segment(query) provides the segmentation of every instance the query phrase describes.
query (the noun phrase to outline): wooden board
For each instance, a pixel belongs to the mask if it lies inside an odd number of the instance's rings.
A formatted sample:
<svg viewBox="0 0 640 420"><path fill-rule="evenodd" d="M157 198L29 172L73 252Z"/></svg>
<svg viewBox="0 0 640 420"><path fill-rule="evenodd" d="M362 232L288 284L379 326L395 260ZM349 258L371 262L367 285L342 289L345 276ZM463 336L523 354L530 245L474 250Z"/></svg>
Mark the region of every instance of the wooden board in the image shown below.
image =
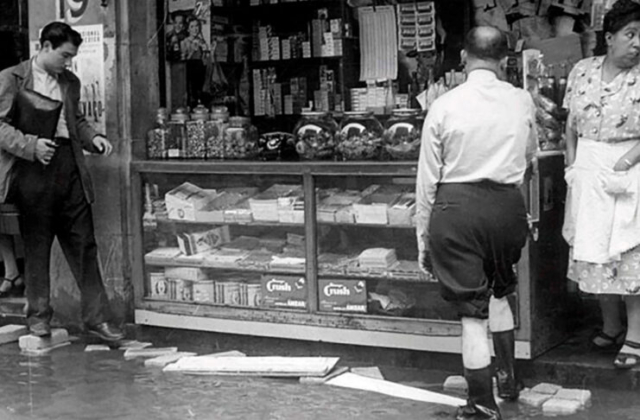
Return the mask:
<svg viewBox="0 0 640 420"><path fill-rule="evenodd" d="M182 358L177 362L166 366L163 370L167 372L179 372L195 374L225 375L272 376L283 377L318 376L325 376L333 368L340 358L308 357L223 357L219 358L198 356Z"/></svg>

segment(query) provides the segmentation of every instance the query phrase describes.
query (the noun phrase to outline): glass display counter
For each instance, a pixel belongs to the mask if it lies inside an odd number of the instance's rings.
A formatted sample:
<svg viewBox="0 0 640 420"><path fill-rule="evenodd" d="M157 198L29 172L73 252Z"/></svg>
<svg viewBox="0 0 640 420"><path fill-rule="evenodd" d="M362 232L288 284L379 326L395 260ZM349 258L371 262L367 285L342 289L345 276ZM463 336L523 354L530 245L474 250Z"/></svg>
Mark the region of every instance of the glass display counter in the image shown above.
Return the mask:
<svg viewBox="0 0 640 420"><path fill-rule="evenodd" d="M132 168L134 198L131 225L141 235L134 235L135 320L138 324L240 334L444 352L460 352L460 325L451 306L441 299L436 279L418 270L415 234L415 162L271 162L133 161ZM544 155L525 189L532 215L532 238L518 267L520 283L517 295L518 332L517 353L520 358L532 358L562 340L561 305L552 306L565 297L564 272L566 253L559 241L563 202L562 154Z"/></svg>

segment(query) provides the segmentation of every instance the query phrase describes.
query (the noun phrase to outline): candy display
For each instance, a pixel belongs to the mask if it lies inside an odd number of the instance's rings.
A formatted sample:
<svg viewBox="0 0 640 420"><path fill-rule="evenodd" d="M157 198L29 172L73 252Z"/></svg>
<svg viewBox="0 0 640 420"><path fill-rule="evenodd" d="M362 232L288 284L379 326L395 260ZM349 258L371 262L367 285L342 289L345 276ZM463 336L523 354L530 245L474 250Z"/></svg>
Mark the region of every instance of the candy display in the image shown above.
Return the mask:
<svg viewBox="0 0 640 420"><path fill-rule="evenodd" d="M389 158L396 160L417 160L419 156L421 133L421 122L418 118L419 114L419 110L411 109L397 109L392 111L392 115L387 122L383 138L383 147L386 154Z"/></svg>
<svg viewBox="0 0 640 420"><path fill-rule="evenodd" d="M206 122L208 129L206 129L206 159L225 159L224 132L228 125L229 115L227 107L221 106L212 108L210 120Z"/></svg>
<svg viewBox="0 0 640 420"><path fill-rule="evenodd" d="M383 132L383 127L373 115L371 112L347 112L344 119L341 124L338 139L337 150L343 160L374 160L379 157Z"/></svg>
<svg viewBox="0 0 640 420"><path fill-rule="evenodd" d="M186 122L187 139L185 147L185 157L192 159L204 159L206 156L206 140L209 136L208 130L212 127L208 124L209 120L209 114L207 108L199 104L193 111L191 115L191 120Z"/></svg>
<svg viewBox="0 0 640 420"><path fill-rule="evenodd" d="M230 159L253 159L257 157L259 152L258 145L258 134L257 130L251 123L250 119L246 117L230 117L229 124L224 131L224 157Z"/></svg>
<svg viewBox="0 0 640 420"><path fill-rule="evenodd" d="M165 159L167 152L167 145L169 141L170 131L167 124L168 116L167 108L158 108L156 116L156 125L148 133L146 145L147 151L147 159Z"/></svg>
<svg viewBox="0 0 640 420"><path fill-rule="evenodd" d="M187 133L186 124L189 119L189 116L186 108L178 108L171 115L171 119L169 125L170 134L169 141L166 146L167 158L172 159L179 159L185 157L185 146L187 142Z"/></svg>
<svg viewBox="0 0 640 420"><path fill-rule="evenodd" d="M328 113L320 112L303 112L300 120L296 125L294 132L296 139L296 150L301 159L308 160L320 160L331 159L334 157L335 145L335 139L338 129L338 125Z"/></svg>

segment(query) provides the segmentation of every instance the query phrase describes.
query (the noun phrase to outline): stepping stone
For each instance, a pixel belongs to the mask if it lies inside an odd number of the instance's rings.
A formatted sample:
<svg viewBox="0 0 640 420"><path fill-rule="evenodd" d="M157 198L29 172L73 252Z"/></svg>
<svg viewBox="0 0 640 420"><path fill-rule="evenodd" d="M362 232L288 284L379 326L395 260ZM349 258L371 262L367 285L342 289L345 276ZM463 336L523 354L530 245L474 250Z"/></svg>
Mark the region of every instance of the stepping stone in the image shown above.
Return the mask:
<svg viewBox="0 0 640 420"><path fill-rule="evenodd" d="M108 345L104 345L100 344L102 345L87 345L85 348L85 352L105 351L110 351L111 349Z"/></svg>
<svg viewBox="0 0 640 420"><path fill-rule="evenodd" d="M443 385L443 390L451 392L451 391L460 392L467 392L468 386L466 380L463 376L457 375L447 377Z"/></svg>
<svg viewBox="0 0 640 420"><path fill-rule="evenodd" d="M555 395L562 387L558 385L547 383L540 383L531 389L531 391L543 394Z"/></svg>
<svg viewBox="0 0 640 420"><path fill-rule="evenodd" d="M546 402L552 398L553 396L549 394L543 394L529 390L521 391L518 400L521 403L527 405L531 407L539 408Z"/></svg>
<svg viewBox="0 0 640 420"><path fill-rule="evenodd" d="M581 405L579 401L572 400L560 399L553 397L542 405L543 415L572 415L576 413L581 409Z"/></svg>
<svg viewBox="0 0 640 420"><path fill-rule="evenodd" d="M184 357L196 356L196 353L192 352L177 352L173 353L148 359L143 362L146 367L165 367L167 364L175 362Z"/></svg>
<svg viewBox="0 0 640 420"><path fill-rule="evenodd" d="M51 336L47 337L38 337L34 335L24 335L19 338L19 346L22 351L32 351L45 349L54 347L64 343L69 343L69 336L67 330L60 328L55 328L51 330Z"/></svg>
<svg viewBox="0 0 640 420"><path fill-rule="evenodd" d="M581 405L582 408L590 406L591 402L591 393L589 390L577 389L565 389L563 388L554 395L554 398L570 400L578 401Z"/></svg>
<svg viewBox="0 0 640 420"><path fill-rule="evenodd" d="M11 324L12 325L7 325L0 327L0 345L13 342L18 341L21 336L28 334L28 330L26 326L21 325L17 325Z"/></svg>
<svg viewBox="0 0 640 420"><path fill-rule="evenodd" d="M121 340L119 343L119 348L123 350L130 349L139 349L146 348L152 346L152 343L148 342L142 342L135 340Z"/></svg>
<svg viewBox="0 0 640 420"><path fill-rule="evenodd" d="M129 360L133 358L142 357L151 358L158 357L177 352L177 347L166 347L164 348L153 348L131 349L127 349L124 354L125 359Z"/></svg>

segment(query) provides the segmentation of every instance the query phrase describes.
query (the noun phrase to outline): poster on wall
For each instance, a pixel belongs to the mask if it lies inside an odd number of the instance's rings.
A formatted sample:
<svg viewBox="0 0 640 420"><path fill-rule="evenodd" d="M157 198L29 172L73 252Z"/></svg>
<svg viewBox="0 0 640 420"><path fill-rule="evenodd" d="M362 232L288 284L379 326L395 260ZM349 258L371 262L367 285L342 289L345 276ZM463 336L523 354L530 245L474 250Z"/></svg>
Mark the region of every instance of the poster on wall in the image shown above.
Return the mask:
<svg viewBox="0 0 640 420"><path fill-rule="evenodd" d="M105 88L104 42L103 25L80 25L73 28L81 34L83 41L72 64L72 71L77 75L81 82L81 87L80 107L88 121L96 131L102 133L106 132L105 102L106 104Z"/></svg>
<svg viewBox="0 0 640 420"><path fill-rule="evenodd" d="M190 1L184 0L171 0L169 4L166 29L165 32L167 51L167 57L169 61L203 60L205 55L211 51L211 25L210 0L194 0Z"/></svg>
<svg viewBox="0 0 640 420"><path fill-rule="evenodd" d="M101 2L98 0L54 0L56 8L56 18L70 25L85 24L91 24L100 22L101 6Z"/></svg>

